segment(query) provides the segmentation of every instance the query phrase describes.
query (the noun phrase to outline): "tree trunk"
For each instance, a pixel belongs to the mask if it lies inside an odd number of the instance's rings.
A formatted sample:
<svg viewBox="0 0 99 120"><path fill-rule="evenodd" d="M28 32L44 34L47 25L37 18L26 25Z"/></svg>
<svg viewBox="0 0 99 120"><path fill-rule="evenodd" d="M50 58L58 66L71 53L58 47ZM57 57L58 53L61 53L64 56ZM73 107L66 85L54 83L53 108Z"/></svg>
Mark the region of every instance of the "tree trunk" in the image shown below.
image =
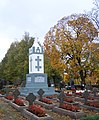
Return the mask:
<svg viewBox="0 0 99 120"><path fill-rule="evenodd" d="M81 82L81 89L85 89L83 88L82 87L85 87L85 81L86 71L84 76L84 71L82 70L80 70L79 75L80 73Z"/></svg>

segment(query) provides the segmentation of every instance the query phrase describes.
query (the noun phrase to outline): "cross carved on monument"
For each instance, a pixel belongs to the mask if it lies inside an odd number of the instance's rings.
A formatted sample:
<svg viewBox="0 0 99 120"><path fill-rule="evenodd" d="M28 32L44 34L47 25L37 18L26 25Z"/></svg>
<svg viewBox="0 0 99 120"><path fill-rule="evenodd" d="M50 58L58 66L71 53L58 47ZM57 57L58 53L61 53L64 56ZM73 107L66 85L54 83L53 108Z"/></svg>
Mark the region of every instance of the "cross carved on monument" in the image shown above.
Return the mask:
<svg viewBox="0 0 99 120"><path fill-rule="evenodd" d="M39 71L41 67L39 62L42 60L38 57L40 56L37 56L37 59L34 60L37 61L37 66L34 67L38 69L36 70Z"/></svg>
<svg viewBox="0 0 99 120"><path fill-rule="evenodd" d="M32 56L30 59L30 71L32 71Z"/></svg>

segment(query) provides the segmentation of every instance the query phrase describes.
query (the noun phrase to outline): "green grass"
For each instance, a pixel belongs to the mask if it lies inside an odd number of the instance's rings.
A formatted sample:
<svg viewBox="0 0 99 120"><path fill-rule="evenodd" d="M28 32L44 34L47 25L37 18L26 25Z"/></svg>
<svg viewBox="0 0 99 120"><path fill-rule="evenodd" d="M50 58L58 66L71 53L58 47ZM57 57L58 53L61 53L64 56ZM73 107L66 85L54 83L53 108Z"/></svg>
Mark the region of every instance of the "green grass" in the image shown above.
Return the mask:
<svg viewBox="0 0 99 120"><path fill-rule="evenodd" d="M81 120L99 120L99 115L92 115L94 116L91 115L80 119Z"/></svg>

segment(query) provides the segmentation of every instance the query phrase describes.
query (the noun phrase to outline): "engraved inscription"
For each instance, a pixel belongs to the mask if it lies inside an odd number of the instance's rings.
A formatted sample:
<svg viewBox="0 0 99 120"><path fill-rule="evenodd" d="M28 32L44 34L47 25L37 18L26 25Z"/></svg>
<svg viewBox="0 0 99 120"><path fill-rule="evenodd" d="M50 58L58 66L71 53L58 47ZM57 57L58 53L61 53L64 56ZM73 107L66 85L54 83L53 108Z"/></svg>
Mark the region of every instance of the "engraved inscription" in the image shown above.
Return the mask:
<svg viewBox="0 0 99 120"><path fill-rule="evenodd" d="M38 77L35 77L35 82L44 82L44 77L40 77L42 76Z"/></svg>
<svg viewBox="0 0 99 120"><path fill-rule="evenodd" d="M27 77L27 82L31 82L31 77Z"/></svg>

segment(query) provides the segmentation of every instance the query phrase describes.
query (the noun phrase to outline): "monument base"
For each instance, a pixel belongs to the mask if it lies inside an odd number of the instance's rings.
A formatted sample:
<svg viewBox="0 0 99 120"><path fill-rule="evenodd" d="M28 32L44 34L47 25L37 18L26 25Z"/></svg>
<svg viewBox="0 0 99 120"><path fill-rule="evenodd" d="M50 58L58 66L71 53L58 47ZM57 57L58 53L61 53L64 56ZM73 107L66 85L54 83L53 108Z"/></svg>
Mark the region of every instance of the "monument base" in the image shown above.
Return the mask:
<svg viewBox="0 0 99 120"><path fill-rule="evenodd" d="M45 91L44 96L50 95L57 94L55 91L54 87L48 87L47 78L47 74L34 73L32 74L27 74L26 77L26 86L25 87L21 87L20 91L21 93L21 95L26 96L30 93L32 93L37 96L38 95L37 91L38 93L39 89L43 89L44 93Z"/></svg>

